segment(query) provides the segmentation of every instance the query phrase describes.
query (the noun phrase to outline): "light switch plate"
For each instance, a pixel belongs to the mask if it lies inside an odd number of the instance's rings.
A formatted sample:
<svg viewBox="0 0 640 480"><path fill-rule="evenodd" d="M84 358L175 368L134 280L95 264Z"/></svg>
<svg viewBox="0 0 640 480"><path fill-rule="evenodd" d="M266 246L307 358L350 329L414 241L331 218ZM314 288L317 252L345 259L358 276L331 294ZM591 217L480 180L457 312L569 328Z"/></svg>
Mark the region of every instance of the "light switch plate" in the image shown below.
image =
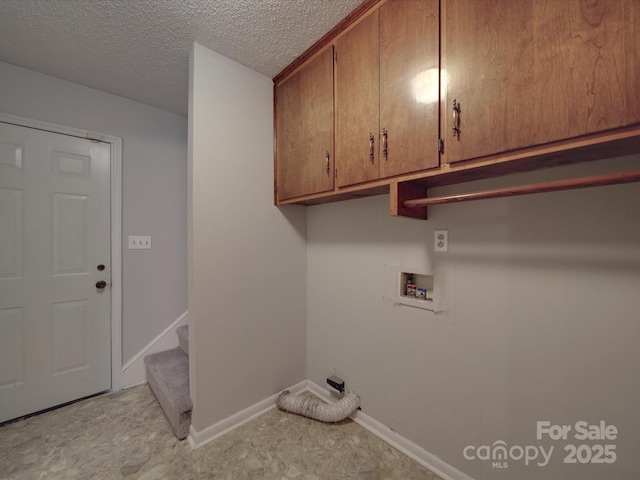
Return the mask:
<svg viewBox="0 0 640 480"><path fill-rule="evenodd" d="M134 236L128 236L128 249L151 249L151 236L143 236L138 235Z"/></svg>

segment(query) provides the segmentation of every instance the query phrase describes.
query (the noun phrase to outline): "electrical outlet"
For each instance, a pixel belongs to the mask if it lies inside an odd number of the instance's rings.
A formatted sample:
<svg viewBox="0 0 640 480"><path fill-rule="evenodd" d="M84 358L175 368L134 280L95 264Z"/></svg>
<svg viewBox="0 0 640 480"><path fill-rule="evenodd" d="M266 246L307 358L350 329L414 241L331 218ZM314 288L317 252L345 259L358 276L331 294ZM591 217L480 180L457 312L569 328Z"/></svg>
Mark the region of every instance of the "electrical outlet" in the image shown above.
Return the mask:
<svg viewBox="0 0 640 480"><path fill-rule="evenodd" d="M448 230L434 230L434 252L448 252Z"/></svg>
<svg viewBox="0 0 640 480"><path fill-rule="evenodd" d="M134 236L128 236L128 249L151 249L151 236L141 236L138 235Z"/></svg>

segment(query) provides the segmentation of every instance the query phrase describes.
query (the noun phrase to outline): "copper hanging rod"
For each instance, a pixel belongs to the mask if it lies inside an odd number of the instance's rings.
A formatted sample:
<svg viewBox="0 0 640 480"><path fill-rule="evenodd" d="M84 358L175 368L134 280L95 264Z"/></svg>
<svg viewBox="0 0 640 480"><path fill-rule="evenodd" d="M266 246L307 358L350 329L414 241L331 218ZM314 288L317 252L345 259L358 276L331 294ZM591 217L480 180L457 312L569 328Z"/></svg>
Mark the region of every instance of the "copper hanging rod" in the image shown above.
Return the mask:
<svg viewBox="0 0 640 480"><path fill-rule="evenodd" d="M632 171L621 173L609 174L573 179L548 182L529 185L502 188L469 193L448 195L444 196L407 200L403 202L403 206L407 208L415 208L433 205L512 196L546 192L584 188L616 184L640 182L640 171Z"/></svg>

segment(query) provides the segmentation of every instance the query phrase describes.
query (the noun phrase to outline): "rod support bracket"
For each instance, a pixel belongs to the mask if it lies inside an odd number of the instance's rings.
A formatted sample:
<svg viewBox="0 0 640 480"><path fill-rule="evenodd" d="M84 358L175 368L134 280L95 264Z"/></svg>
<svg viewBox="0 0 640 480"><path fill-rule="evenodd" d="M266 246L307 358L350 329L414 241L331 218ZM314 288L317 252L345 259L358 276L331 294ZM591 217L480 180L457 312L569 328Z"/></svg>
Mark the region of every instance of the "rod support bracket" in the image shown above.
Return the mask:
<svg viewBox="0 0 640 480"><path fill-rule="evenodd" d="M428 218L426 206L409 208L404 205L405 201L424 198L427 196L427 187L419 183L406 181L408 182L392 182L390 185L390 216L400 216L424 220Z"/></svg>

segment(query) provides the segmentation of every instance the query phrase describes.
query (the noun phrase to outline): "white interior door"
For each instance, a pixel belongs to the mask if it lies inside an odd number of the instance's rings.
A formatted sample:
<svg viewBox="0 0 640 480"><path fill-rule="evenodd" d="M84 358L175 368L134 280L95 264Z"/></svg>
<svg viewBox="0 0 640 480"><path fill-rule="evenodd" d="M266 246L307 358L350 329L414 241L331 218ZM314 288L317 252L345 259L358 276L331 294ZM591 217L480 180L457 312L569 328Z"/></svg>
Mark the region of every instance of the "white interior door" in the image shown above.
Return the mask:
<svg viewBox="0 0 640 480"><path fill-rule="evenodd" d="M110 145L89 140L0 122L0 422L11 419L111 389L110 250ZM96 283L101 281L107 283L103 289Z"/></svg>

